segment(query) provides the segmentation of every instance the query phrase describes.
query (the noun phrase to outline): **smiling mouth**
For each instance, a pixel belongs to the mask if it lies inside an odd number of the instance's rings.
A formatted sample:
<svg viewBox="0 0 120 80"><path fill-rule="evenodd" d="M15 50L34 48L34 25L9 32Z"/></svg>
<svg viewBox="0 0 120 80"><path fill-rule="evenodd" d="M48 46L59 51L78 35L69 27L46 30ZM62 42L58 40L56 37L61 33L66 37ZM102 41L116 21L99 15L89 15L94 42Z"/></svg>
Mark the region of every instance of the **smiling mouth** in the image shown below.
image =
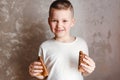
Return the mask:
<svg viewBox="0 0 120 80"><path fill-rule="evenodd" d="M65 30L56 30L56 32L63 32Z"/></svg>

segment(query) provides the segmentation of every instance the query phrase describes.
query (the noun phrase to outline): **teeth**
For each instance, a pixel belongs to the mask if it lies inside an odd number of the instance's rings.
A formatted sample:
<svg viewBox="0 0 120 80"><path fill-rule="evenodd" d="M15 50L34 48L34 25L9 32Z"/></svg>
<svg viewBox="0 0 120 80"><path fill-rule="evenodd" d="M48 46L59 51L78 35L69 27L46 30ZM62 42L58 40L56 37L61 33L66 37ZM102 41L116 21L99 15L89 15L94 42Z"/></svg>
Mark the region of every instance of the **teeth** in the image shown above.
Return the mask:
<svg viewBox="0 0 120 80"><path fill-rule="evenodd" d="M56 30L59 31L64 31L62 30Z"/></svg>
<svg viewBox="0 0 120 80"><path fill-rule="evenodd" d="M64 31L62 30L56 30L59 31Z"/></svg>

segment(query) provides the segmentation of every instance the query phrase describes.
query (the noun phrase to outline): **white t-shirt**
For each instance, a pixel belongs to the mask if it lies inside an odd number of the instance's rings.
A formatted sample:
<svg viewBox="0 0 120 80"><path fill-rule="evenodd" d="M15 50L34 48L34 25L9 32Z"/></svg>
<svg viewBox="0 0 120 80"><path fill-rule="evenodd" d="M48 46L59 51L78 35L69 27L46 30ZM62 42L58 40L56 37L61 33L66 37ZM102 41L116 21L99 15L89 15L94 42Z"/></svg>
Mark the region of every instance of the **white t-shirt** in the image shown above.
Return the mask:
<svg viewBox="0 0 120 80"><path fill-rule="evenodd" d="M78 70L78 63L79 55L79 51L82 51L88 55L88 47L85 41L82 39L78 37L76 37L75 41L74 41L70 43L65 43L57 41L53 39L48 40L42 43L39 50L39 56L42 56L43 58L43 60L48 70L49 74L46 80L83 80L83 76L82 75Z"/></svg>

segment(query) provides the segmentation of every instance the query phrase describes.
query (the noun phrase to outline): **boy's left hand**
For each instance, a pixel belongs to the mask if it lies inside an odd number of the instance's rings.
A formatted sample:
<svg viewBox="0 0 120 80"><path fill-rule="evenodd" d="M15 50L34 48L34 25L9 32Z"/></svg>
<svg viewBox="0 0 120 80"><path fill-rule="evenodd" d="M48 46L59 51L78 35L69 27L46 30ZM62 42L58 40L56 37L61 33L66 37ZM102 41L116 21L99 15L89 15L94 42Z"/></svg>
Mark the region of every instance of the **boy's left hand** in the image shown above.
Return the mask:
<svg viewBox="0 0 120 80"><path fill-rule="evenodd" d="M95 61L94 63L93 59L86 55L84 59L83 57L83 61L87 63L88 64L81 63L81 65L84 71L81 73L85 76L86 76L93 72L96 66L95 65Z"/></svg>

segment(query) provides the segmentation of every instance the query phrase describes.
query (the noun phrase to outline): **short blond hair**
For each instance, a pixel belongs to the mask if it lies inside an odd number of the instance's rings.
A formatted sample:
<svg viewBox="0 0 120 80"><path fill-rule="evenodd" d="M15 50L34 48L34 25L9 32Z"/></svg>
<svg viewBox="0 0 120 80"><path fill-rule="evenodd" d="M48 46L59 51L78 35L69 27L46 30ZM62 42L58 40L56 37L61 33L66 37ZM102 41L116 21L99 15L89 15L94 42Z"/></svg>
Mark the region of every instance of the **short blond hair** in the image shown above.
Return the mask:
<svg viewBox="0 0 120 80"><path fill-rule="evenodd" d="M69 9L74 17L74 10L72 5L70 1L68 0L56 0L50 5L49 12L49 17L51 14L51 9L64 10L68 10Z"/></svg>

